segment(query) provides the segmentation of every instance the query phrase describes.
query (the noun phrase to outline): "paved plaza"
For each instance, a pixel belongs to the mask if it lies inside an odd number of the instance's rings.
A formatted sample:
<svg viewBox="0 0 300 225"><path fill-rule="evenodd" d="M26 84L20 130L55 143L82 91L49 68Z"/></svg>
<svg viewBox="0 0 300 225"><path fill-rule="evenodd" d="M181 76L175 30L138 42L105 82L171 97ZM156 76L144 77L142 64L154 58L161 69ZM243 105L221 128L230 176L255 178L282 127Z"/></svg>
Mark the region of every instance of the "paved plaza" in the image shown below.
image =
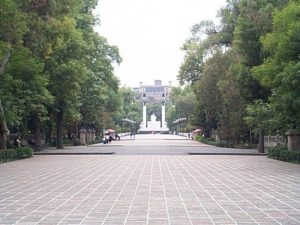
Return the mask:
<svg viewBox="0 0 300 225"><path fill-rule="evenodd" d="M300 165L292 164L269 159L265 156L237 155L215 155L151 154L77 155L35 155L33 158L0 164L0 224L21 224L25 225L44 224L77 224L94 225L98 224L113 225L118 225L122 224L133 225L143 224L160 225L168 224L179 225L193 224L197 225L222 224L286 224L293 225L300 224ZM155 148L164 141L159 140ZM145 147L141 143L140 152ZM126 148L123 144L118 148ZM223 149L215 149L217 153ZM172 146L175 141L167 144ZM196 151L195 147L189 147ZM107 149L113 147L103 147Z"/></svg>
<svg viewBox="0 0 300 225"><path fill-rule="evenodd" d="M121 141L114 141L108 144L99 143L94 145L80 146L66 147L62 150L58 150L55 148L49 148L38 154L107 154L130 155L176 155L199 154L228 154L251 155L258 154L258 151L255 149L243 149L223 148L219 148L194 141L190 140L185 137L174 135L161 135L157 134L155 135L136 135L135 138L128 136L121 138Z"/></svg>

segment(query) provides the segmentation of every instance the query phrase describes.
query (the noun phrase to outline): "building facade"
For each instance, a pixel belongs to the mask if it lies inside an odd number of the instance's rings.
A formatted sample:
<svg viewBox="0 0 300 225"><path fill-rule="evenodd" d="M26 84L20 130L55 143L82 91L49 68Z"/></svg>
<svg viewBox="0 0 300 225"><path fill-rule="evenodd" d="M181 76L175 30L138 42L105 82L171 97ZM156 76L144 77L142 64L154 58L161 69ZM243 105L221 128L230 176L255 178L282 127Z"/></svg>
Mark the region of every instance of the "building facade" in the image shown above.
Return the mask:
<svg viewBox="0 0 300 225"><path fill-rule="evenodd" d="M162 101L162 96L166 97L165 98L165 101L168 101L169 97L169 93L172 87L172 82L170 81L168 85L162 85L162 84L161 80L155 80L153 85L144 85L141 81L139 87L133 88L133 89L137 94L137 99L138 97L141 101L145 100L149 103L158 102Z"/></svg>

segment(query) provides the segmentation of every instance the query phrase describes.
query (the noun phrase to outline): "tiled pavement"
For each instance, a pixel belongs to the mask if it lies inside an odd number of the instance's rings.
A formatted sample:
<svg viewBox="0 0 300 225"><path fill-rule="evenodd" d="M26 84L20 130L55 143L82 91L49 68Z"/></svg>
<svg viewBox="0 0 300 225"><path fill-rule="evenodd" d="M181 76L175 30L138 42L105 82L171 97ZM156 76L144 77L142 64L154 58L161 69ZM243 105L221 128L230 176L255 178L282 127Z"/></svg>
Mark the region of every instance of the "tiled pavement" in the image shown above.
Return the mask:
<svg viewBox="0 0 300 225"><path fill-rule="evenodd" d="M123 224L134 225L141 224L162 225L167 224L178 225L193 224L197 225L222 224L287 224L291 225L300 224L300 165L296 165L272 160L262 156L206 156L172 155L115 155L105 156L101 155L85 156L69 155L67 156L35 156L29 159L0 164L0 224L81 224L90 225L95 224L116 225Z"/></svg>
<svg viewBox="0 0 300 225"><path fill-rule="evenodd" d="M136 139L132 139L129 137L122 137L120 141L114 141L109 144L105 144L99 143L94 145L84 146L72 146L57 150L56 148L48 148L41 152L35 154L107 154L114 153L120 155L172 155L201 154L238 154L243 155L247 154L253 155L259 152L255 149L248 149L226 148L219 148L194 141L190 140L185 137L173 135L136 135Z"/></svg>

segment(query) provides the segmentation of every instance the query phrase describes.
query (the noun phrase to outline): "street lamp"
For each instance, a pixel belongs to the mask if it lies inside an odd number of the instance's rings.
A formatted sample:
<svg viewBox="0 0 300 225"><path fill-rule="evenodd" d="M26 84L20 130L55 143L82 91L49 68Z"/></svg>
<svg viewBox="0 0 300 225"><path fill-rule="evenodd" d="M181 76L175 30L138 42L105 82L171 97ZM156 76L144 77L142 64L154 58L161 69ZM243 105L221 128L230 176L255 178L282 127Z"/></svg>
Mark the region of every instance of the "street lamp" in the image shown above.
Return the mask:
<svg viewBox="0 0 300 225"><path fill-rule="evenodd" d="M133 130L133 126L136 122L127 118L123 118L125 119L122 119L122 121L127 122L130 124L131 130L131 134ZM126 133L126 132L125 131L125 133Z"/></svg>
<svg viewBox="0 0 300 225"><path fill-rule="evenodd" d="M178 126L179 128L179 135L181 135L181 123L187 119L184 117L183 118L179 118L174 121L173 120L173 124L178 125L176 126L177 128L177 133L178 131Z"/></svg>

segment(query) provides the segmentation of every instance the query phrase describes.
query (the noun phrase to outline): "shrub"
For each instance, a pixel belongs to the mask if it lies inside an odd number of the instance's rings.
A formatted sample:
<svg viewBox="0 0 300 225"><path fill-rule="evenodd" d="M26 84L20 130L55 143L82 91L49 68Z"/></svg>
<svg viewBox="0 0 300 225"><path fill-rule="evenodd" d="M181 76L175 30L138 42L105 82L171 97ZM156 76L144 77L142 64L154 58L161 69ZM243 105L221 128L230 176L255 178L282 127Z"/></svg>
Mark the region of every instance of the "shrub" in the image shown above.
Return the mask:
<svg viewBox="0 0 300 225"><path fill-rule="evenodd" d="M283 161L292 162L300 163L300 151L289 151L286 146L278 146L271 148L268 152L268 157L271 158Z"/></svg>
<svg viewBox="0 0 300 225"><path fill-rule="evenodd" d="M88 144L89 145L91 145L99 143L100 141L95 140L91 140Z"/></svg>
<svg viewBox="0 0 300 225"><path fill-rule="evenodd" d="M0 150L0 163L9 161L19 159L27 158L32 157L33 151L30 147L22 147L14 149Z"/></svg>
<svg viewBox="0 0 300 225"><path fill-rule="evenodd" d="M213 138L205 138L201 136L196 136L196 141L198 141L205 144L212 145L219 147L223 147L232 148L235 146L233 144L225 142L225 141L216 142Z"/></svg>
<svg viewBox="0 0 300 225"><path fill-rule="evenodd" d="M73 141L73 145L76 146L80 146L81 144L81 142L79 138L74 138Z"/></svg>

